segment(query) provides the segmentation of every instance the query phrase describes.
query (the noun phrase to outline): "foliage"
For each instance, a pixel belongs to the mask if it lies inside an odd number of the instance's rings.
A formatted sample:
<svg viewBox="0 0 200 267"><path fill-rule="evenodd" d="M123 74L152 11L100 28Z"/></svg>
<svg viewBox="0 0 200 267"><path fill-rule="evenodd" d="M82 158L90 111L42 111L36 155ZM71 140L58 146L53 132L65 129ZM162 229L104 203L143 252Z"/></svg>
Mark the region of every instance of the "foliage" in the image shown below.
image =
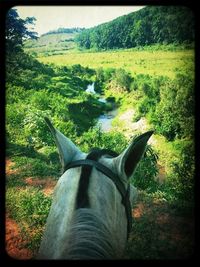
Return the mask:
<svg viewBox="0 0 200 267"><path fill-rule="evenodd" d="M19 221L23 220L33 226L40 225L44 225L45 222L48 214L51 202L51 198L49 197L44 196L44 195L41 191L33 189L27 189L19 191L17 191L13 188L14 189L8 189L7 192L7 204L9 207L9 211L13 213L12 216L16 215L15 216L15 218Z"/></svg>
<svg viewBox="0 0 200 267"><path fill-rule="evenodd" d="M90 149L97 147L108 149L117 152L115 153L120 153L124 150L127 145L127 141L122 134L116 132L106 133L101 132L100 128L96 127L92 128L91 128L81 136L78 138L76 142L84 152L86 152L90 151Z"/></svg>
<svg viewBox="0 0 200 267"><path fill-rule="evenodd" d="M161 134L165 136L169 140L174 140L175 137L180 138L187 138L192 139L194 136L194 83L190 76L186 74L179 74L176 79L165 84L160 92L160 101L156 108L155 112L152 117L152 121L155 125L156 130Z"/></svg>
<svg viewBox="0 0 200 267"><path fill-rule="evenodd" d="M158 169L157 164L158 156L155 151L154 151L150 145L148 145L144 156L138 166L132 178L132 182L138 189L147 190L147 192L153 192L157 190L158 184L156 180L156 177L158 173Z"/></svg>
<svg viewBox="0 0 200 267"><path fill-rule="evenodd" d="M194 16L192 12L189 8L182 6L148 6L140 10L118 18L114 20L83 31L75 38L80 48L91 49L91 48L100 50L105 49L128 48L138 46L143 46L158 43L177 43L190 42L194 41ZM178 25L175 28L174 25Z"/></svg>
<svg viewBox="0 0 200 267"><path fill-rule="evenodd" d="M194 182L195 176L195 156L194 145L195 145L194 141L189 141L185 142L181 141L183 142L177 142L175 143L178 154L177 158L172 162L171 163L171 172L168 177L167 180L165 191L169 193L168 194L172 195L177 199L184 199L190 201L194 201L194 190L195 180Z"/></svg>
<svg viewBox="0 0 200 267"><path fill-rule="evenodd" d="M6 44L6 49L7 55L8 57L11 52L13 54L22 51L23 41L24 40L28 38L37 38L35 32L32 32L28 30L26 25L29 24L34 24L35 18L33 17L28 17L24 20L20 18L19 17L17 11L14 9L10 9L7 14L6 21L6 30L5 34Z"/></svg>
<svg viewBox="0 0 200 267"><path fill-rule="evenodd" d="M50 31L44 34L43 35L43 36L46 35L58 33L67 33L82 32L80 31L84 30L84 28L74 27L76 28L58 28L60 29Z"/></svg>
<svg viewBox="0 0 200 267"><path fill-rule="evenodd" d="M7 209L11 217L15 219L18 223L24 236L28 241L27 246L37 253L43 232L46 221L49 211L51 204L52 198L44 195L39 189L29 188L22 190L17 190L14 188L9 188L6 193L6 203ZM29 230L32 229L32 231Z"/></svg>
<svg viewBox="0 0 200 267"><path fill-rule="evenodd" d="M116 69L112 79L112 83L113 82L115 87L119 87L126 91L130 91L130 85L132 81L132 77L124 70L122 69Z"/></svg>
<svg viewBox="0 0 200 267"><path fill-rule="evenodd" d="M53 143L47 127L44 123L44 116L51 117L55 123L68 137L73 139L78 135L85 131L95 124L95 120L107 107L99 102L95 96L86 94L85 90L88 84L94 79L95 71L87 67L83 67L77 64L70 67L53 67L47 66L39 62L23 52L19 52L11 63L7 63L6 90L6 121L7 141L10 142L39 148L44 145L52 145ZM20 61L18 56L21 56Z"/></svg>

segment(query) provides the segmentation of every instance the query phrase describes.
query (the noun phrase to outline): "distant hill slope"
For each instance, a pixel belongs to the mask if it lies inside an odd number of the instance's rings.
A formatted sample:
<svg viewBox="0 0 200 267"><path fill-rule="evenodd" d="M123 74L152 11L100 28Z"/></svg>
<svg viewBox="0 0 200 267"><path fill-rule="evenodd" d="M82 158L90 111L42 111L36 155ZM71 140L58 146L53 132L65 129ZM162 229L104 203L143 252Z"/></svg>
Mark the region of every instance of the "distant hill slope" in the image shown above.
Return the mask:
<svg viewBox="0 0 200 267"><path fill-rule="evenodd" d="M70 28L72 29L66 28L59 28L58 30L50 31L42 35L36 40L29 40L25 42L24 46L26 51L35 53L39 53L50 54L50 55L60 53L73 48L76 47L76 43L74 41L75 37L84 29L80 28Z"/></svg>
<svg viewBox="0 0 200 267"><path fill-rule="evenodd" d="M101 49L107 49L128 48L153 44L158 43L180 43L187 42L189 43L194 41L194 17L193 13L189 8L182 6L148 6L140 10L118 18L110 22L102 24L92 28L85 30L76 37L76 41L79 47L89 49L93 48L98 50Z"/></svg>

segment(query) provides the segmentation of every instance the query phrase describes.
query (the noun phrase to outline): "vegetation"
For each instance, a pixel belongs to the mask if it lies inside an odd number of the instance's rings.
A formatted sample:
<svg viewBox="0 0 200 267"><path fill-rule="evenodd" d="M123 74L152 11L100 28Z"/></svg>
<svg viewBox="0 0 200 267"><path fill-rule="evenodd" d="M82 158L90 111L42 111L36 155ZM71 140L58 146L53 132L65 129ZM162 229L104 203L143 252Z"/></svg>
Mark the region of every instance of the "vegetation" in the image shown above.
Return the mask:
<svg viewBox="0 0 200 267"><path fill-rule="evenodd" d="M91 49L91 48L99 50L103 49L105 50L109 49L128 48L149 45L157 43L163 43L167 44L172 43L182 43L184 42L189 43L194 41L194 16L192 12L189 8L182 6L148 6L140 10L118 18L110 22L85 30L77 36L76 40L80 48Z"/></svg>
<svg viewBox="0 0 200 267"><path fill-rule="evenodd" d="M153 205L158 201L166 211L170 211L170 215L181 212L191 217L194 198L194 175L195 169L194 138L194 52L191 47L187 49L182 45L157 45L140 48L102 52L66 53L62 63L59 56L40 58L40 62L32 56L24 52L23 37L33 35L26 28L26 24L34 19L20 20L15 10L8 14L8 20L6 38L7 42L6 59L6 147L7 162L11 164L8 170L6 180L6 206L9 216L17 221L28 241L27 246L36 254L39 245L52 199L52 191L47 193L48 186L54 187L60 175L60 166L57 151L52 137L44 121L45 116L49 117L57 128L80 147L82 151L87 152L93 147L100 147L114 150L119 153L127 146L130 140L123 131L123 126L119 118L122 113L131 110L135 111L128 122L129 126L145 117L150 125L155 131L156 145L149 145L143 159L139 165L131 182L139 189L143 203L152 206L155 213L162 212L161 208L157 210ZM128 250L129 258L168 258L177 256L171 252L167 255L166 250L173 251L176 246L167 240L157 240L158 230L154 231L154 227L147 214L139 220L134 222L133 242L129 243ZM99 116L114 106L119 108L119 113L115 120L115 127L108 133L103 132L95 125ZM98 94L87 94L85 90L88 84L95 82L95 89ZM159 182L160 164L164 169L165 175L164 181ZM97 97L101 94L108 100L107 104L101 103ZM140 133L141 128L133 132L131 137ZM44 60L52 62L48 65L44 64ZM149 242L154 245L149 249ZM179 252L178 257L185 257ZM193 252L187 252L188 257ZM141 255L141 250L146 255Z"/></svg>
<svg viewBox="0 0 200 267"><path fill-rule="evenodd" d="M191 74L189 75L194 75L194 50L191 45L191 47L187 49L183 46L171 45L156 45L149 47L120 50L112 50L101 52L93 52L89 51L81 52L68 52L62 55L54 55L46 57L42 56L38 57L38 60L43 63L54 64L61 66L70 66L76 64L80 64L81 66L88 67L98 70L99 68L106 69L121 68L128 72L133 76L140 74L155 76L167 76L171 78L175 78L177 72L186 72L189 70Z"/></svg>
<svg viewBox="0 0 200 267"><path fill-rule="evenodd" d="M51 34L54 34L59 33L57 34L64 33L74 33L78 32L78 33L82 31L83 29L84 31L84 28L80 28L76 27L77 28L58 28L60 29L50 31L42 35L43 36Z"/></svg>
<svg viewBox="0 0 200 267"><path fill-rule="evenodd" d="M76 47L75 38L83 29L79 28L60 28L57 30L51 31L41 35L41 36L36 39L32 39L26 40L24 42L24 47L25 51L34 56L39 55L47 56L51 55L62 54L71 49L73 49Z"/></svg>

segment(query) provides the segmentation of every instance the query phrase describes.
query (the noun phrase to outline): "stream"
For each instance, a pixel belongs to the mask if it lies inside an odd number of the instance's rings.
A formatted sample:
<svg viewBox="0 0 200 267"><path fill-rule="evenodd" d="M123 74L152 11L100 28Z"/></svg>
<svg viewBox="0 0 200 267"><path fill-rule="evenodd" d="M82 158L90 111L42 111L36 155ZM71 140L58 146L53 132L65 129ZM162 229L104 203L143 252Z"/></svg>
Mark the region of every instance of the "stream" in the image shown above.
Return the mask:
<svg viewBox="0 0 200 267"><path fill-rule="evenodd" d="M116 116L118 112L118 110L119 109L115 108L114 109L103 114L99 116L98 120L96 125L99 126L102 132L109 132L111 130L112 126L112 121ZM94 86L94 81L93 83L88 85L86 89L86 91L87 93L96 94ZM101 96L98 100L103 103L104 103L108 102L102 97Z"/></svg>
<svg viewBox="0 0 200 267"><path fill-rule="evenodd" d="M99 118L98 119L97 126L99 126L103 133L104 132L109 132L111 130L112 126L112 120L114 119L118 112L118 109L114 109L110 111L102 115L101 114Z"/></svg>

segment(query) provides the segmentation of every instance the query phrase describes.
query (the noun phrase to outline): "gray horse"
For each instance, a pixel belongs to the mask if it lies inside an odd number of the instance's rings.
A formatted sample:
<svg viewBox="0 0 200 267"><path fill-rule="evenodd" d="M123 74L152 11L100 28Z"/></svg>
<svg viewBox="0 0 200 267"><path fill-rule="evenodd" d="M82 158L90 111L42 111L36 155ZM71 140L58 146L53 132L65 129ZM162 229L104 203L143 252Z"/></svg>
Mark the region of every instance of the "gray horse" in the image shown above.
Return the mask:
<svg viewBox="0 0 200 267"><path fill-rule="evenodd" d="M147 132L135 138L129 146L119 155L111 151L104 149L103 150L97 149L88 154L81 152L77 146L60 132L54 128L49 119L45 119L56 141L63 170L63 174L58 181L55 188L52 205L49 213L43 238L40 247L37 259L113 259L122 258L128 235L131 230L131 207L137 195L137 189L130 184L130 179L145 151L147 142L152 134L152 131Z"/></svg>

